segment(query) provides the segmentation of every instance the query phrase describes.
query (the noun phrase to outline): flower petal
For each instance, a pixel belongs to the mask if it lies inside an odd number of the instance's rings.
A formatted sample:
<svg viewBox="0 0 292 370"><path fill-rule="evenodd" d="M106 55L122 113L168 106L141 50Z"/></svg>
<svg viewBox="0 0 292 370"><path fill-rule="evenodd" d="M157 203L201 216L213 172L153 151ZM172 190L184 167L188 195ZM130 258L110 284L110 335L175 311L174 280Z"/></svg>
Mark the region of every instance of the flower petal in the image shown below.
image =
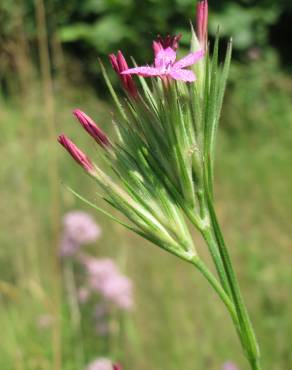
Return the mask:
<svg viewBox="0 0 292 370"><path fill-rule="evenodd" d="M173 65L173 68L178 69L179 69L190 66L194 64L198 61L203 58L204 54L204 50L200 50L189 54L183 58L181 59Z"/></svg>
<svg viewBox="0 0 292 370"><path fill-rule="evenodd" d="M187 82L192 82L196 80L196 77L193 71L181 69L174 69L169 72L169 76L174 79L177 80L181 80Z"/></svg>
<svg viewBox="0 0 292 370"><path fill-rule="evenodd" d="M120 73L123 75L128 74L136 74L145 77L157 76L161 75L161 70L157 68L145 66L140 67L132 68L131 68Z"/></svg>
<svg viewBox="0 0 292 370"><path fill-rule="evenodd" d="M175 61L176 57L176 53L172 48L168 47L168 48L160 50L155 57L155 61L154 63L156 68L165 68L170 65L174 65L173 64Z"/></svg>

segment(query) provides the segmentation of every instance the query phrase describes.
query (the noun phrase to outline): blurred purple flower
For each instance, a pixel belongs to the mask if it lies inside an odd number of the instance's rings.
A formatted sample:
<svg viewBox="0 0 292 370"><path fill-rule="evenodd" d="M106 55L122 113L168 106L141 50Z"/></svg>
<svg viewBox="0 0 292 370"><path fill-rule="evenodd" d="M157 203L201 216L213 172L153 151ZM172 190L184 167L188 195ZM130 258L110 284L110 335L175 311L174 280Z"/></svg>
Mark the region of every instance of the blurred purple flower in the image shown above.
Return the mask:
<svg viewBox="0 0 292 370"><path fill-rule="evenodd" d="M74 255L81 245L91 243L95 241L99 238L101 234L101 230L94 220L90 215L85 212L79 211L72 211L64 215L63 221L63 226L64 226L60 249L60 254L63 256L70 256Z"/></svg>
<svg viewBox="0 0 292 370"><path fill-rule="evenodd" d="M92 362L87 366L86 370L113 370L114 368L113 362L108 359L104 358L100 358L98 359L97 359Z"/></svg>
<svg viewBox="0 0 292 370"><path fill-rule="evenodd" d="M80 244L76 243L77 242L72 239L71 239L69 235L64 231L61 237L60 248L60 255L64 257L70 256L74 255L79 248L80 248Z"/></svg>
<svg viewBox="0 0 292 370"><path fill-rule="evenodd" d="M95 241L100 237L101 233L101 229L96 223L92 216L85 212L79 211L72 211L67 213L64 217L63 222L65 231L69 236L73 240L77 243L81 245L91 243Z"/></svg>
<svg viewBox="0 0 292 370"><path fill-rule="evenodd" d="M101 292L105 298L113 303L121 309L126 310L131 310L134 304L133 299L133 288L132 281L124 275L118 274L113 276L109 279L105 280L103 285L101 287Z"/></svg>
<svg viewBox="0 0 292 370"><path fill-rule="evenodd" d="M222 369L223 370L239 370L239 369L233 362L229 361L228 361L224 363Z"/></svg>
<svg viewBox="0 0 292 370"><path fill-rule="evenodd" d="M121 309L126 310L131 310L133 307L133 286L130 279L120 273L116 264L111 259L107 258L98 259L90 257L83 257L82 260L89 276L89 284L91 288L99 293L108 301L112 303Z"/></svg>
<svg viewBox="0 0 292 370"><path fill-rule="evenodd" d="M100 291L103 285L106 280L110 280L115 275L119 274L118 269L115 263L111 259L107 258L95 259L97 258L85 258L84 263L85 267L89 276L89 283L91 288L95 290Z"/></svg>

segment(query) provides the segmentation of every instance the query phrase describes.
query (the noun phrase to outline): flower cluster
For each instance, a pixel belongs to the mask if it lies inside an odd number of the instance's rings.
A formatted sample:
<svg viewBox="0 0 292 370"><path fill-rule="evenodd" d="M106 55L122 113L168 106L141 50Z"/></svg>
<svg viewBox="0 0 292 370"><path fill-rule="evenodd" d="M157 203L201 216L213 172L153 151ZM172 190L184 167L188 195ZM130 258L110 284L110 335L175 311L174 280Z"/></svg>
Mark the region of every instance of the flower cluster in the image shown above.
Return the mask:
<svg viewBox="0 0 292 370"><path fill-rule="evenodd" d="M67 257L72 256L77 252L82 245L89 244L95 242L99 238L101 234L101 230L92 217L88 213L75 210L77 211L71 211L66 214L63 219L63 230L61 239L60 252L61 256Z"/></svg>
<svg viewBox="0 0 292 370"><path fill-rule="evenodd" d="M234 363L230 361L226 362L223 365L222 370L239 370L235 363Z"/></svg>
<svg viewBox="0 0 292 370"><path fill-rule="evenodd" d="M82 261L87 273L90 293L97 293L101 295L105 301L124 311L128 311L132 309L134 304L133 299L133 285L131 280L120 272L116 264L110 258L102 258L98 259L93 257L83 256Z"/></svg>
<svg viewBox="0 0 292 370"><path fill-rule="evenodd" d="M122 370L121 366L118 364L113 364L112 361L106 358L98 358L92 362L87 366L86 370Z"/></svg>

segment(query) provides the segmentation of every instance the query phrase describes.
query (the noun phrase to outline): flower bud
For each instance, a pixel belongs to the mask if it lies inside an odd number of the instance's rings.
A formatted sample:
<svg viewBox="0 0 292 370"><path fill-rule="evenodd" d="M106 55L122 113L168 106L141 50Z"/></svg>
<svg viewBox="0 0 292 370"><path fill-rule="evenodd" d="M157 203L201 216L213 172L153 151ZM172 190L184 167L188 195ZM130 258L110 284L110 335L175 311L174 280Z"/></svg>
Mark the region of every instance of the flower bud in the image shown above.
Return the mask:
<svg viewBox="0 0 292 370"><path fill-rule="evenodd" d="M198 4L197 3L196 24L196 29L197 37L203 49L206 50L207 46L208 36L208 1L206 0L200 0Z"/></svg>
<svg viewBox="0 0 292 370"><path fill-rule="evenodd" d="M128 65L121 51L118 51L117 56L113 55L115 54L110 54L109 57L110 62L117 75L118 75L122 83L123 87L128 93L129 95L135 99L137 99L138 95L138 91L136 86L131 75L123 75L122 72L129 69Z"/></svg>
<svg viewBox="0 0 292 370"><path fill-rule="evenodd" d="M63 134L60 134L58 138L58 142L65 148L77 163L83 167L86 172L90 173L94 172L94 168L93 164L89 158L68 138Z"/></svg>
<svg viewBox="0 0 292 370"><path fill-rule="evenodd" d="M80 110L76 108L73 112L74 115L78 120L82 126L94 139L101 147L106 148L110 146L110 144L109 140L107 136L96 124L90 117Z"/></svg>

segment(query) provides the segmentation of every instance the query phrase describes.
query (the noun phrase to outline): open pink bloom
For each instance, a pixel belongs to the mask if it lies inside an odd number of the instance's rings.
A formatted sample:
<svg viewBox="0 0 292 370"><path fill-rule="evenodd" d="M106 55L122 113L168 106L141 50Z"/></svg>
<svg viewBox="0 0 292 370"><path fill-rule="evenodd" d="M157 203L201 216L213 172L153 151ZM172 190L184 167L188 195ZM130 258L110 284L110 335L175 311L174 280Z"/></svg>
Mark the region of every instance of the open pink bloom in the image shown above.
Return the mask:
<svg viewBox="0 0 292 370"><path fill-rule="evenodd" d="M94 168L93 164L89 158L68 138L63 134L60 134L58 138L58 142L65 148L77 163L81 165L84 169L86 171L90 173L94 170Z"/></svg>
<svg viewBox="0 0 292 370"><path fill-rule="evenodd" d="M182 36L182 34L180 34L178 35L172 36L168 35L165 37L164 38L159 35L157 38L157 40L154 40L152 45L154 53L154 57L155 56L163 49L167 49L169 47L176 51L178 47L178 43Z"/></svg>
<svg viewBox="0 0 292 370"><path fill-rule="evenodd" d="M196 31L198 39L202 47L206 50L207 45L208 33L208 1L206 0L200 0L198 4L197 3L196 24Z"/></svg>
<svg viewBox="0 0 292 370"><path fill-rule="evenodd" d="M176 62L176 52L172 48L168 47L168 48L160 50L155 57L154 66L143 66L129 69L121 73L124 74L136 74L145 77L154 77L156 76L161 78L166 77L187 82L192 82L196 80L196 77L193 71L185 69L183 68L191 66L201 59L204 55L204 51L202 50L188 54L188 55Z"/></svg>
<svg viewBox="0 0 292 370"><path fill-rule="evenodd" d="M76 108L73 112L74 115L78 120L82 126L95 140L98 144L104 148L106 148L111 145L107 136L96 124L90 117L80 110Z"/></svg>
<svg viewBox="0 0 292 370"><path fill-rule="evenodd" d="M121 51L118 51L117 56L113 55L115 54L110 54L109 57L110 62L114 70L119 77L122 83L123 87L129 94L131 96L136 99L138 95L138 91L136 86L132 78L132 76L122 74L123 71L128 70L128 65Z"/></svg>

